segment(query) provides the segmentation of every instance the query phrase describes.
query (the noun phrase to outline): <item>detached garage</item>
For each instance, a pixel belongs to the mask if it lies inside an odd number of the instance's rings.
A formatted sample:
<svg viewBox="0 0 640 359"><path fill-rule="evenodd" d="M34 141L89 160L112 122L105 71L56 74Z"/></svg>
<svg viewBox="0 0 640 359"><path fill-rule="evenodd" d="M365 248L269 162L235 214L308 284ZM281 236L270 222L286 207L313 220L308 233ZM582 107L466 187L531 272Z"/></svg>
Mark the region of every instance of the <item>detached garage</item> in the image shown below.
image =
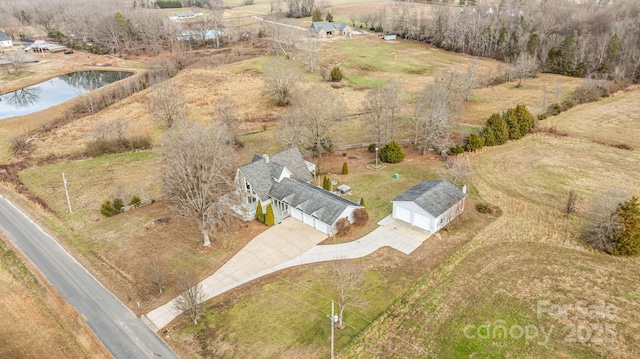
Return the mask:
<svg viewBox="0 0 640 359"><path fill-rule="evenodd" d="M444 180L439 180L435 181L424 181L415 186L392 200L393 208L392 217L433 233L441 229L463 212L464 208L465 193L449 182Z"/></svg>

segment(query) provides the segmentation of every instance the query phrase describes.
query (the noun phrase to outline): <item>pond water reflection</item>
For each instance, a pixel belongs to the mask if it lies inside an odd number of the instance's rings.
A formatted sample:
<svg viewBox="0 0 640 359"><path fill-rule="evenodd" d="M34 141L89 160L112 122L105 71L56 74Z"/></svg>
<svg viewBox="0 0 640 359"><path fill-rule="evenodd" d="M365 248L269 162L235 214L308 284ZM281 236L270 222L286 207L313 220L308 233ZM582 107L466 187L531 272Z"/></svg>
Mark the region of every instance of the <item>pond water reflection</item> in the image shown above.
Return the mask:
<svg viewBox="0 0 640 359"><path fill-rule="evenodd" d="M133 74L131 72L113 71L80 71L61 76L0 96L0 119L31 114L51 107L96 89L125 78Z"/></svg>

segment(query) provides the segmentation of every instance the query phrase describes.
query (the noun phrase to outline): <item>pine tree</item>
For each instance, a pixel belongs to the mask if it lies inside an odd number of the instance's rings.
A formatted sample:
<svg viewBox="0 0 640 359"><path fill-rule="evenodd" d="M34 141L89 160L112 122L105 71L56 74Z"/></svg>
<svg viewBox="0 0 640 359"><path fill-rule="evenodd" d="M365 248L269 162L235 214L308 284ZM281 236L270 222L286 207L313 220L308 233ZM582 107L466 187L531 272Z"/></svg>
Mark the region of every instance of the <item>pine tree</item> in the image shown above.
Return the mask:
<svg viewBox="0 0 640 359"><path fill-rule="evenodd" d="M343 175L347 175L349 172L347 162L344 162L343 165L342 169L342 173Z"/></svg>
<svg viewBox="0 0 640 359"><path fill-rule="evenodd" d="M636 255L640 254L640 205L638 202L638 197L634 196L628 200L620 204L617 209L618 217L623 229L621 230L614 239L614 245L612 254L619 255Z"/></svg>
<svg viewBox="0 0 640 359"><path fill-rule="evenodd" d="M319 9L315 9L312 15L312 22L317 22L322 21L322 13Z"/></svg>
<svg viewBox="0 0 640 359"><path fill-rule="evenodd" d="M503 114L503 118L506 124L508 129L509 139L512 140L519 140L522 136L520 129L520 125L516 116L515 109L509 109Z"/></svg>
<svg viewBox="0 0 640 359"><path fill-rule="evenodd" d="M259 221L263 223L264 223L265 219L265 216L263 212L262 204L260 200L259 199L257 205L256 210L256 214L255 218Z"/></svg>
<svg viewBox="0 0 640 359"><path fill-rule="evenodd" d="M382 162L392 163L396 163L400 162L405 158L405 154L403 150L401 145L394 140L393 140L380 149L379 153L379 157Z"/></svg>
<svg viewBox="0 0 640 359"><path fill-rule="evenodd" d="M333 22L334 19L331 13L328 13L326 16L325 20L328 22Z"/></svg>
<svg viewBox="0 0 640 359"><path fill-rule="evenodd" d="M275 224L275 218L273 208L271 203L267 205L265 219L264 223L269 226L271 226Z"/></svg>
<svg viewBox="0 0 640 359"><path fill-rule="evenodd" d="M485 140L485 138L479 135L471 133L468 137L467 141L467 145L465 146L465 150L469 152L475 152L475 151L483 148Z"/></svg>
<svg viewBox="0 0 640 359"><path fill-rule="evenodd" d="M518 104L515 109L515 113L519 123L521 135L523 136L533 131L535 127L535 120L533 115L532 115L524 104Z"/></svg>
<svg viewBox="0 0 640 359"><path fill-rule="evenodd" d="M363 207L365 207L365 202L364 198L361 198L360 201L360 205Z"/></svg>
<svg viewBox="0 0 640 359"><path fill-rule="evenodd" d="M485 126L490 129L495 139L495 145L501 145L507 142L509 138L509 130L507 125L503 117L499 114L493 114L487 121Z"/></svg>

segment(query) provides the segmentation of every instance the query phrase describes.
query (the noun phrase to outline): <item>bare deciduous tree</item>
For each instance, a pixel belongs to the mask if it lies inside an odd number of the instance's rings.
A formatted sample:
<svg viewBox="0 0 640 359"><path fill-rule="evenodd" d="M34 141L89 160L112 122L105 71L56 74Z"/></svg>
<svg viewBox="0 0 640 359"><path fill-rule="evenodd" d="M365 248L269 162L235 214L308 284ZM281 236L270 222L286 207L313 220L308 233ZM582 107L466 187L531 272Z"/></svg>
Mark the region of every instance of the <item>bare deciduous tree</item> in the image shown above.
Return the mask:
<svg viewBox="0 0 640 359"><path fill-rule="evenodd" d="M344 329L344 312L347 307L364 308L366 304L363 293L364 289L364 274L361 268L355 264L343 260L339 260L334 263L333 270L332 282L335 287L335 299L338 306L338 326Z"/></svg>
<svg viewBox="0 0 640 359"><path fill-rule="evenodd" d="M192 121L181 120L176 123L167 134L161 144L161 156L166 167L163 180L164 184L164 192L168 200L174 207L179 215L197 222L204 239L203 246L211 246L209 235L211 229L225 231L228 227L230 219L229 213L234 197L233 175L235 169L234 152L231 143L231 137L226 127L213 123L205 126Z"/></svg>
<svg viewBox="0 0 640 359"><path fill-rule="evenodd" d="M186 115L187 110L184 98L177 86L170 82L165 82L153 87L149 96L151 110L154 115L161 123L169 128L171 128L174 122Z"/></svg>
<svg viewBox="0 0 640 359"><path fill-rule="evenodd" d="M313 73L315 71L316 65L319 61L319 46L318 39L313 36L310 33L307 38L305 49L307 60L309 67L309 72Z"/></svg>
<svg viewBox="0 0 640 359"><path fill-rule="evenodd" d="M584 231L584 236L587 242L597 249L610 253L614 245L614 240L620 231L623 229L620 221L618 212L616 211L618 204L624 201L628 196L625 190L613 189L596 195L593 199L587 211L587 216L589 222Z"/></svg>
<svg viewBox="0 0 640 359"><path fill-rule="evenodd" d="M318 85L313 85L307 89L296 93L294 100L293 105L288 114L283 117L278 125L278 136L281 141L289 145L295 145L309 151L316 157L320 159L324 153L331 150L332 146L332 141L330 136L332 128L342 116L344 105L340 97L335 97L327 96L325 87Z"/></svg>
<svg viewBox="0 0 640 359"><path fill-rule="evenodd" d="M163 294L163 288L165 284L165 277L163 269L157 261L153 260L150 265L149 270L149 281L152 286L157 290L159 294Z"/></svg>
<svg viewBox="0 0 640 359"><path fill-rule="evenodd" d="M265 76L264 80L265 86L265 92L271 95L278 106L285 106L289 104L296 85L300 80L302 76L301 72L293 62L280 58L273 58L263 66L263 71Z"/></svg>
<svg viewBox="0 0 640 359"><path fill-rule="evenodd" d="M474 172L469 156L465 156L457 158L452 158L448 157L445 164L446 172L443 177L449 178L452 183L457 186L460 183L466 181L473 176Z"/></svg>
<svg viewBox="0 0 640 359"><path fill-rule="evenodd" d="M225 98L218 101L214 105L214 115L218 121L226 125L232 136L238 128L240 124L239 120L237 116L237 106L234 100L229 98Z"/></svg>
<svg viewBox="0 0 640 359"><path fill-rule="evenodd" d="M364 107L370 119L371 131L374 140L379 147L394 139L395 122L398 109L400 107L399 92L396 84L387 84L383 86L374 88L367 96L364 103Z"/></svg>
<svg viewBox="0 0 640 359"><path fill-rule="evenodd" d="M175 308L180 311L185 313L192 321L195 326L197 324L204 311L202 303L205 298L205 294L201 284L197 280L194 274L185 273L181 277L178 284L182 293L175 301Z"/></svg>
<svg viewBox="0 0 640 359"><path fill-rule="evenodd" d="M445 87L438 83L428 85L420 96L414 103L416 121L419 125L419 129L421 146L421 153L425 154L429 149L434 148L440 150L450 145L451 132L455 124L451 119L451 109L447 98L449 96Z"/></svg>
<svg viewBox="0 0 640 359"><path fill-rule="evenodd" d="M526 52L522 52L518 58L517 58L514 69L514 74L519 80L517 86L518 88L522 86L522 80L525 78L532 77L535 75L536 63L534 58Z"/></svg>

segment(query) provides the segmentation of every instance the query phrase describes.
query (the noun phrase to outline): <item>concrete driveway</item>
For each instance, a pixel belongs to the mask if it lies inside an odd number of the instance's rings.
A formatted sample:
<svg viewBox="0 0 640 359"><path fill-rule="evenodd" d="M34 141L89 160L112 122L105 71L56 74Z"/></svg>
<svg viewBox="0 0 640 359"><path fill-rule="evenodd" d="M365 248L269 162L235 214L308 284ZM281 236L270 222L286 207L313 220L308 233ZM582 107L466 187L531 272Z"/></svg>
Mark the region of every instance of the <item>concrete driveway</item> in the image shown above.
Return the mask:
<svg viewBox="0 0 640 359"><path fill-rule="evenodd" d="M290 217L257 236L242 249L215 273L201 282L207 300L250 281L286 268L320 262L364 257L383 247L390 247L409 255L431 236L431 233L388 216L378 223L380 227L356 241L332 245L317 245L328 236ZM165 326L182 313L175 309L175 299L147 314L153 329L157 330Z"/></svg>
<svg viewBox="0 0 640 359"><path fill-rule="evenodd" d="M274 267L299 256L327 238L326 235L303 223L290 217L258 235L217 271L212 275L201 282L205 295L205 301L240 285L275 271ZM175 309L175 299L148 313L147 317L153 324L157 330L165 326L182 313Z"/></svg>

